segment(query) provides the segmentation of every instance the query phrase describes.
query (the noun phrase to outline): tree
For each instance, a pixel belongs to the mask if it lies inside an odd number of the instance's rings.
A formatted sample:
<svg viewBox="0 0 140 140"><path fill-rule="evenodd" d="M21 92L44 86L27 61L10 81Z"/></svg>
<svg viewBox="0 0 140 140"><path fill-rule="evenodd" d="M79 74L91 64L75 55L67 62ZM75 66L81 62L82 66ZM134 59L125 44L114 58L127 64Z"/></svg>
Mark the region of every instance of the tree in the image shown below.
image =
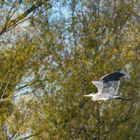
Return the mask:
<svg viewBox="0 0 140 140"><path fill-rule="evenodd" d="M108 1L99 1L89 2L83 1L80 3L76 3L77 8L73 9L72 13L74 13L72 19L75 18L75 23L67 25L69 33L73 33L74 36L68 35L70 40L61 37L59 40L64 40L69 43L73 37L76 42L76 46L72 47L62 42L63 49L59 57L57 54L57 50L54 56L52 51L52 59L55 62L52 70L51 91L49 95L46 95L46 101L42 110L45 110L41 122L47 125L41 125L40 121L36 120L36 123L40 124L37 129L33 124L33 131L41 133L35 138L50 139L137 139L138 137L138 116L139 108L136 112L135 109L138 104L137 98L139 93L138 90L139 81L135 80L140 76L137 75L139 51L138 50L139 41L138 37L137 2L119 1L113 1L109 3ZM121 92L123 95L132 97L135 100L131 102L110 102L98 104L94 103L89 100L83 99L82 95L91 92L96 89L91 85L90 81L100 78L103 75L117 70L122 69L128 72L127 79L123 83L121 87ZM42 112L37 112L41 116ZM61 35L65 34L65 29L64 31ZM135 96L131 94L135 92Z"/></svg>
<svg viewBox="0 0 140 140"><path fill-rule="evenodd" d="M98 140L107 139L139 139L139 103L138 99L139 95L139 51L139 20L138 16L139 12L138 6L138 1L128 1L124 0L110 1L103 1L97 0L93 1L79 1L75 0L63 1L53 1L39 1L35 2L21 1L13 1L11 8L11 3L3 3L8 5L2 7L8 11L7 17L1 27L2 46L1 50L1 71L0 75L1 85L1 98L9 100L9 96L16 102L12 105L8 104L9 114L5 114L4 107L2 107L2 114L0 118L1 126L1 139L57 139L94 139ZM92 92L96 92L96 88L92 85L90 81L97 80L105 74L115 71L119 69L126 71L127 75L122 81L120 92L124 96L133 98L132 102L115 101L105 102L93 102L89 99L84 99L82 95ZM19 8L25 7L24 13ZM27 20L22 24L18 24L22 21ZM11 17L15 11L18 11Z"/></svg>
<svg viewBox="0 0 140 140"><path fill-rule="evenodd" d="M1 20L0 31L1 40L0 67L1 72L0 75L0 80L1 84L0 89L0 108L1 106L0 113L1 113L0 118L0 127L1 131L0 136L1 139L14 139L21 136L29 131L29 121L27 121L31 116L31 107L29 111L27 106L30 106L31 102L26 100L26 107L22 99L15 98L17 93L22 94L22 91L25 95L27 88L31 85L39 81L36 79L30 80L33 75L34 71L39 68L41 64L39 62L35 64L34 62L37 58L33 56L40 51L39 50L35 41L33 42L31 35L31 30L27 30L31 27L29 25L31 20L35 18L38 14L42 14L42 9L47 9L48 5L48 1L40 1L36 2L20 1L14 0L16 1L2 1L0 11ZM22 106L18 101L22 102Z"/></svg>

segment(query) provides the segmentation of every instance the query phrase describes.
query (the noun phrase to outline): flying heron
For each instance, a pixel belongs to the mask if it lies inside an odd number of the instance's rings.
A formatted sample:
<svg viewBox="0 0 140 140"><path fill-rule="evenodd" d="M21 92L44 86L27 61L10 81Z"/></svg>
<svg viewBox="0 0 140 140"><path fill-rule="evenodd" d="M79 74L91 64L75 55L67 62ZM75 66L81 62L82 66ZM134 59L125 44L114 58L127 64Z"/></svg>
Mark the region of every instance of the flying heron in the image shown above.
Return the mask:
<svg viewBox="0 0 140 140"><path fill-rule="evenodd" d="M104 100L120 99L131 100L130 98L126 98L119 95L118 96L118 91L120 83L120 78L124 76L125 74L121 72L113 72L115 73L108 74L102 77L101 78L99 81L92 81L93 84L97 87L98 91L96 94L92 93L88 95L82 95L85 97L92 97L92 100L95 101L103 100L106 101Z"/></svg>

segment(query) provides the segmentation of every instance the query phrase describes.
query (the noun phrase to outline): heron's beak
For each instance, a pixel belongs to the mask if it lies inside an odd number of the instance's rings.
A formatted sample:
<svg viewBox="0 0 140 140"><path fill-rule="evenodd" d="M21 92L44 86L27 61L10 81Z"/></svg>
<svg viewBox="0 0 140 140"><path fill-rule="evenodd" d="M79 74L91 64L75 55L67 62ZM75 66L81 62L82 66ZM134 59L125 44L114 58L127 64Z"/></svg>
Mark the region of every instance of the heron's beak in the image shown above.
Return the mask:
<svg viewBox="0 0 140 140"><path fill-rule="evenodd" d="M93 95L94 94L90 94L86 95L83 95L83 97L92 97Z"/></svg>

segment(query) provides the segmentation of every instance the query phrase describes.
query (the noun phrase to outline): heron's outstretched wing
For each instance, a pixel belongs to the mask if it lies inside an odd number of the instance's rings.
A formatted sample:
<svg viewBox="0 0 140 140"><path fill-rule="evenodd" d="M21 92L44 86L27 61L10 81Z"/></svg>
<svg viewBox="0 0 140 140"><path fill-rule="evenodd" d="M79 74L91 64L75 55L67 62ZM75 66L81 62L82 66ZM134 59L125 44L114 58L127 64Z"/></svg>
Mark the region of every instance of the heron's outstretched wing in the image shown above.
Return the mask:
<svg viewBox="0 0 140 140"><path fill-rule="evenodd" d="M92 81L93 84L97 87L98 91L99 94L102 90L103 86L103 82L101 81Z"/></svg>
<svg viewBox="0 0 140 140"><path fill-rule="evenodd" d="M100 81L102 81L103 85L101 94L108 94L117 95L118 93L120 83L120 79L123 75L124 77L124 73L119 72L116 72L109 74L102 77Z"/></svg>
<svg viewBox="0 0 140 140"><path fill-rule="evenodd" d="M103 82L103 86L101 94L108 94L117 95L118 93L120 82L121 81L111 81L109 82Z"/></svg>

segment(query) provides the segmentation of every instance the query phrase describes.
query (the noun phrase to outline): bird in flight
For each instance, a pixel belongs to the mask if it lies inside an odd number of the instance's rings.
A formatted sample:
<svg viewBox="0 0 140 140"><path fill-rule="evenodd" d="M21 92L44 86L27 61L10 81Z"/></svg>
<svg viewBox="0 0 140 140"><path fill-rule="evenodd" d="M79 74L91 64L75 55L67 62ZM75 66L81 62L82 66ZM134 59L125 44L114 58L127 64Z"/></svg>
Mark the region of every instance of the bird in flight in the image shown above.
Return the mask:
<svg viewBox="0 0 140 140"><path fill-rule="evenodd" d="M130 98L126 98L119 95L118 94L119 87L120 83L120 78L124 76L125 74L121 72L113 72L115 73L108 74L102 77L101 78L99 81L92 81L93 84L97 87L98 91L96 94L92 93L88 95L82 95L85 97L92 97L92 100L94 101L105 100L103 101L107 100L120 99L128 100L132 100Z"/></svg>

